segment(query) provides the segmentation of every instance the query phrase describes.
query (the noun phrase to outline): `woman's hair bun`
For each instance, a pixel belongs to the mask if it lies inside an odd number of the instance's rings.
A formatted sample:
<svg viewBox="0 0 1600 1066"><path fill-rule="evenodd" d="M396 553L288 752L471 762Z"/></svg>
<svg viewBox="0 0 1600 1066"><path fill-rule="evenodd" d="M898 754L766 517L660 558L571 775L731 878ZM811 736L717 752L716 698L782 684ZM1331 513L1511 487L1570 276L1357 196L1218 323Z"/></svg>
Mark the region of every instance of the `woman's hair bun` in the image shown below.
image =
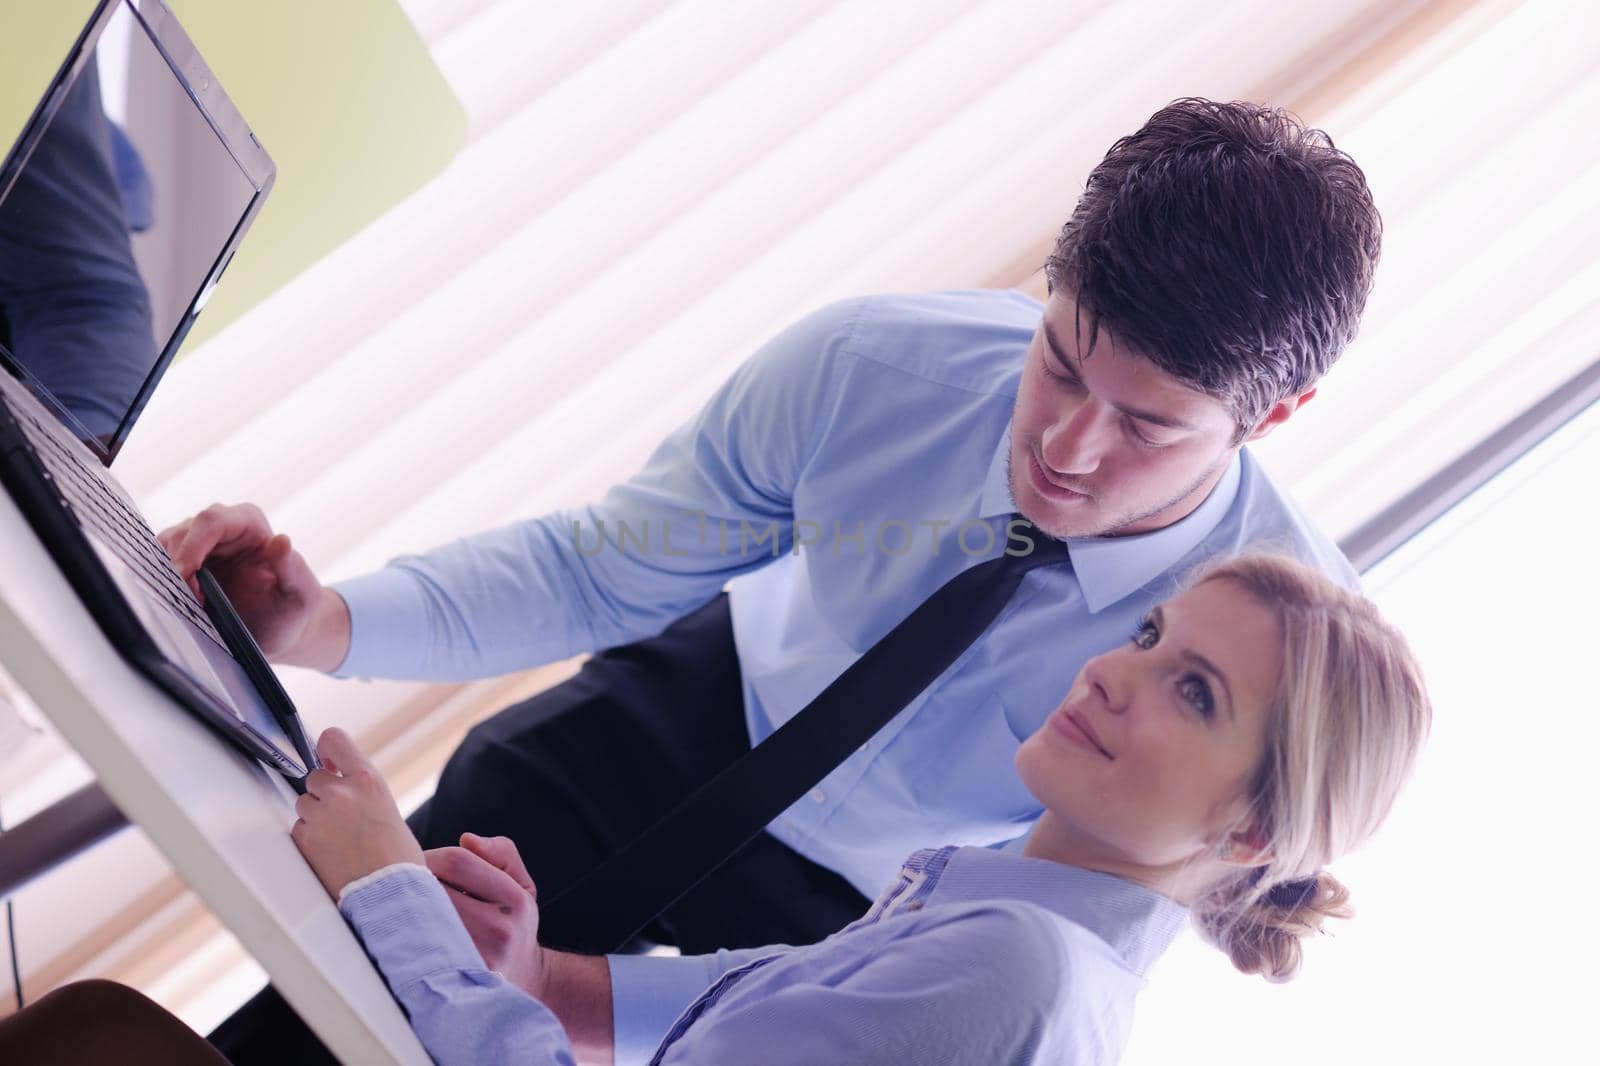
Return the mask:
<svg viewBox="0 0 1600 1066"><path fill-rule="evenodd" d="M1299 970L1302 960L1301 940L1319 932L1327 918L1347 919L1353 915L1348 889L1331 874L1323 870L1308 878L1281 882L1264 890L1252 885L1234 905L1202 915L1201 932L1228 955L1237 969L1248 974L1258 974L1275 983L1290 980Z"/></svg>

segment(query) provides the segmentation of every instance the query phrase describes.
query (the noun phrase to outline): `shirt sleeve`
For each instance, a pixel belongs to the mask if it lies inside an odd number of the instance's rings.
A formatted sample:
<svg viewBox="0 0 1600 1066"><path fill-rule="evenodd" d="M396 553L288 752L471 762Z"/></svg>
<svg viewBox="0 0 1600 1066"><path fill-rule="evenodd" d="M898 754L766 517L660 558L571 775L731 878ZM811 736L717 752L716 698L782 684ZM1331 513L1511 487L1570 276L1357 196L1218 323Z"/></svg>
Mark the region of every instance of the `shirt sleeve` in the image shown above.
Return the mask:
<svg viewBox="0 0 1600 1066"><path fill-rule="evenodd" d="M411 862L401 862L388 865L349 882L339 891L336 902L342 905L347 895L392 876L403 874L412 870L423 870L427 868Z"/></svg>
<svg viewBox="0 0 1600 1066"><path fill-rule="evenodd" d="M351 610L352 645L339 675L428 680L459 680L496 675L653 635L715 595L728 580L793 549L793 491L817 444L837 392L841 360L860 310L858 301L829 306L803 319L768 342L719 389L699 413L660 445L640 473L588 507L565 510L467 538L420 555L400 557L380 571L335 585Z"/></svg>
<svg viewBox="0 0 1600 1066"><path fill-rule="evenodd" d="M795 950L790 946L776 945L767 947L721 951L700 955L669 957L645 955L608 955L612 992L615 1066L645 1066L674 1022L695 999L725 973L757 959Z"/></svg>
<svg viewBox="0 0 1600 1066"><path fill-rule="evenodd" d="M384 876L353 887L343 895L339 907L378 966L426 1051L439 1066L477 1066L484 1063L516 1063L520 1066L573 1066L575 1060L562 1025L546 1007L487 968L437 881L420 866L390 867Z"/></svg>
<svg viewBox="0 0 1600 1066"><path fill-rule="evenodd" d="M750 1049L759 1047L762 1066L792 1066L828 1062L878 1066L985 1063L1012 1066L1044 1062L1081 1063L1052 1028L1067 981L1066 956L1046 914L1001 903L936 908L895 924L892 935L870 941L799 949L781 963L761 966L693 1006L671 1031L660 1061L664 1066L749 1061Z"/></svg>

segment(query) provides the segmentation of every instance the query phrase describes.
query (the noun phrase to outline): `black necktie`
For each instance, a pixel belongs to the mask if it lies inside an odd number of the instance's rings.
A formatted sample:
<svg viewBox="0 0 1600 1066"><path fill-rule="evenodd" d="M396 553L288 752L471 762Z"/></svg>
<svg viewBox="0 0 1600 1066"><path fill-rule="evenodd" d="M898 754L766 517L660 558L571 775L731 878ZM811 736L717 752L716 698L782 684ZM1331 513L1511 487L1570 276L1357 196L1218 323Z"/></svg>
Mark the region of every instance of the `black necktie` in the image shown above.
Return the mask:
<svg viewBox="0 0 1600 1066"><path fill-rule="evenodd" d="M1025 554L1005 554L961 572L938 589L786 723L680 803L645 832L541 908L546 922L568 928L606 927L630 931L619 943L629 940L836 768L938 677L985 631L1011 598L1028 570L1067 561L1067 547L1015 518L1007 529L1034 546Z"/></svg>

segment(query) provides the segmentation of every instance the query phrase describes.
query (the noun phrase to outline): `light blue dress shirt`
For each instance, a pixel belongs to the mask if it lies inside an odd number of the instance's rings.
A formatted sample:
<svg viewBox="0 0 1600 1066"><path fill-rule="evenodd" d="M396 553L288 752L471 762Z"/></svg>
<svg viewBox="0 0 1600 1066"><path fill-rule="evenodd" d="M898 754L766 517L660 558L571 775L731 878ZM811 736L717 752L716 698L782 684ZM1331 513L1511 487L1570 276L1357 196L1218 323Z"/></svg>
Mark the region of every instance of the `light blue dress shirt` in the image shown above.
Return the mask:
<svg viewBox="0 0 1600 1066"><path fill-rule="evenodd" d="M1110 875L987 849L949 847L915 853L865 917L814 946L749 949L683 959L639 958L641 966L692 968L705 987L674 1022L649 1060L652 1066L745 1066L814 1066L818 1064L996 1066L1111 1064L1118 1060L1131 1028L1134 1000L1149 967L1183 929L1188 910L1163 895ZM486 969L438 883L420 866L395 867L344 894L341 907L381 970L426 1049L440 1066L488 1063L529 1066L574 1062L563 1029L546 1007Z"/></svg>
<svg viewBox="0 0 1600 1066"><path fill-rule="evenodd" d="M1010 420L1027 346L1043 312L1038 302L1011 292L970 291L857 299L823 308L773 338L721 387L698 415L659 446L642 471L591 507L560 512L461 540L336 586L351 607L352 645L341 675L454 680L493 675L653 635L727 586L752 745L766 738L949 577L1006 549L1005 523L1014 510L1007 472ZM1205 501L1181 522L1145 535L1070 541L1071 564L1034 569L995 622L934 684L769 828L774 837L871 895L912 851L945 843L991 846L1022 836L1040 811L1011 768L1017 749L1057 704L1086 660L1119 644L1195 563L1259 545L1290 552L1353 587L1356 575L1335 546L1310 526L1243 449ZM639 1062L699 983L677 984L623 962L613 970L619 1063Z"/></svg>

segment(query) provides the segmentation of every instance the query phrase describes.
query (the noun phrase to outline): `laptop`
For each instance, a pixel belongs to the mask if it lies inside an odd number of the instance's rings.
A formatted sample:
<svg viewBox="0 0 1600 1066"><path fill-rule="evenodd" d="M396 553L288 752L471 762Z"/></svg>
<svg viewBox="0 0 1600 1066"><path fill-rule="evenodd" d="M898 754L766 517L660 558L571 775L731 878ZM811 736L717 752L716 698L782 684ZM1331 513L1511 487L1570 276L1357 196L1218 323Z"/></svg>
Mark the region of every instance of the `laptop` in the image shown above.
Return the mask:
<svg viewBox="0 0 1600 1066"><path fill-rule="evenodd" d="M100 0L0 171L0 480L107 638L132 666L237 749L275 770L299 791L317 759L292 703L209 572L201 571L204 606L191 594L136 505L108 470L257 213L274 180L275 167L161 0Z"/></svg>

